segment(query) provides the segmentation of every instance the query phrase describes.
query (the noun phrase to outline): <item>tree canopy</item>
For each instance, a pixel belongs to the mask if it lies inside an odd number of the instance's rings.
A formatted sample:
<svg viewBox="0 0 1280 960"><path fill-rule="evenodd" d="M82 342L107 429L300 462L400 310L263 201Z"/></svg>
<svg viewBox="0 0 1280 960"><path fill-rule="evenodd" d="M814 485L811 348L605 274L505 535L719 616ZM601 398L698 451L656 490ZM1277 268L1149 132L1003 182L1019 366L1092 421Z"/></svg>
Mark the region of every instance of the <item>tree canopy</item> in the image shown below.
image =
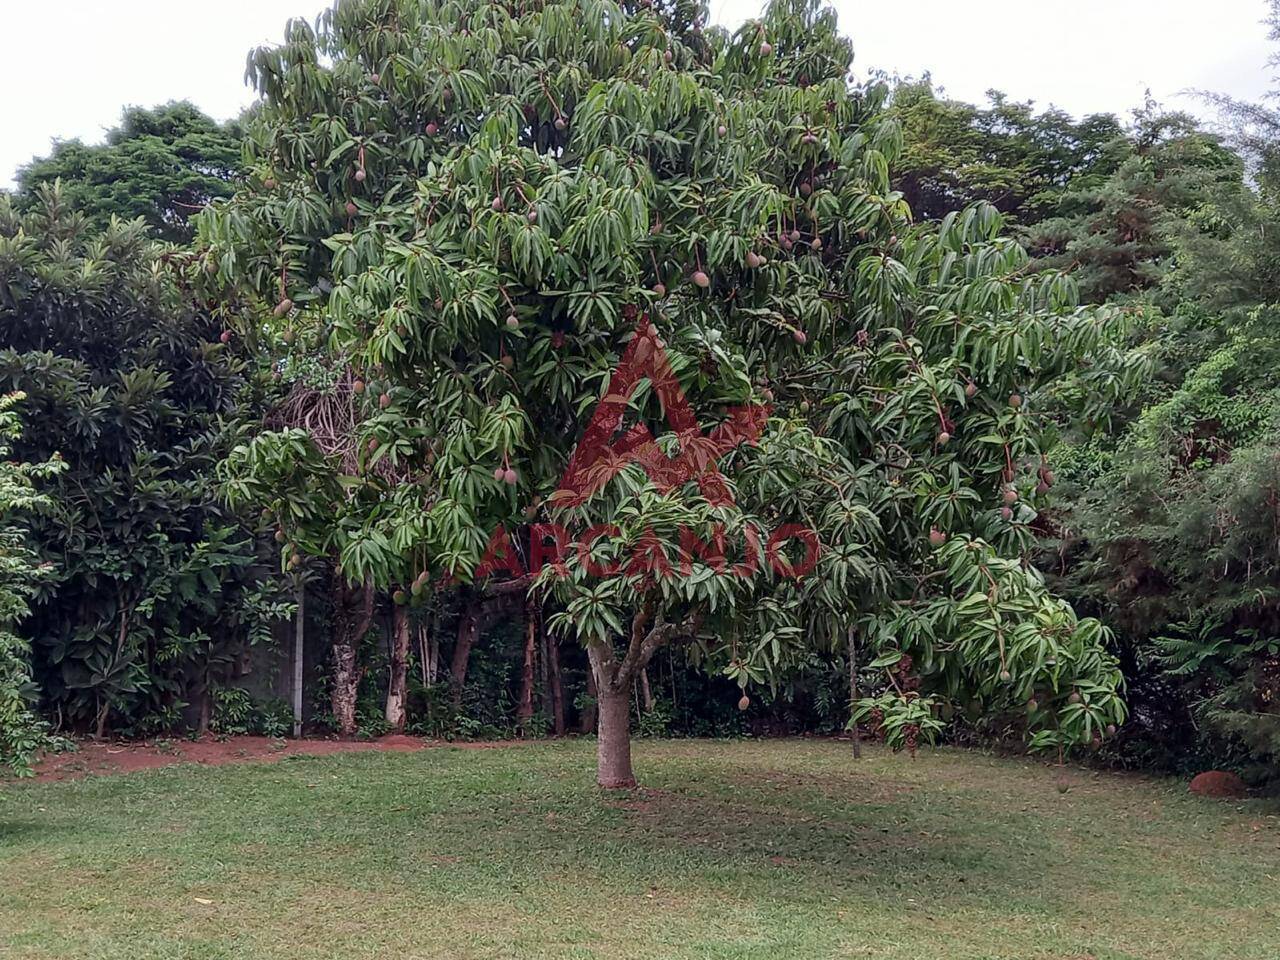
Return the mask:
<svg viewBox="0 0 1280 960"><path fill-rule="evenodd" d="M23 430L16 407L26 398L20 392L0 396L0 500L0 767L19 776L29 775L36 752L48 744L47 725L35 714L28 643L15 632L30 612L30 601L41 581L53 573L50 564L40 562L27 540L23 517L50 505L49 499L37 491L36 484L55 475L65 466L58 458L37 464L9 459L13 442Z"/></svg>
<svg viewBox="0 0 1280 960"><path fill-rule="evenodd" d="M141 218L164 239L181 243L192 238L190 219L210 201L230 195L240 174L240 124L218 124L188 102L174 102L152 109L132 107L125 110L120 125L109 131L102 144L87 145L79 140L58 141L49 157L38 158L18 171L15 202L21 210L39 206L41 189L61 180L64 199L98 229L106 228L112 217L127 219Z"/></svg>
<svg viewBox="0 0 1280 960"><path fill-rule="evenodd" d="M1224 134L1148 102L1130 117L1072 116L993 92L982 106L954 101L925 81L854 80L852 44L817 0L777 0L732 32L695 0L542 0L526 6L470 0L341 0L250 55L247 76L261 100L241 121L221 127L186 103L129 112L101 147L68 142L23 170L17 195L0 200L0 390L24 392L22 436L5 408L13 465L43 496L10 512L1 712L18 766L40 736L28 700L64 727L101 733L281 727L236 687L261 649L310 669L300 719L341 734L531 735L575 723L600 735L600 783L631 784L629 731L735 732L784 728L867 731L902 749L963 729L1059 753L1086 746L1117 762L1193 766L1212 756L1268 777L1277 754L1273 528L1276 409L1270 333L1277 293L1273 112L1228 100ZM286 656L282 625L311 589Z"/></svg>
<svg viewBox="0 0 1280 960"><path fill-rule="evenodd" d="M1106 405L1126 379L1111 345L1127 326L1122 313L1076 311L1069 279L1028 273L1029 259L986 205L919 227L889 178L902 133L884 113L885 90L850 84L851 49L828 10L808 2L776 2L734 34L707 27L701 5L635 6L578 0L514 9L489 3L362 1L339 3L314 26L294 20L283 45L255 51L249 68L265 102L248 134L251 186L200 219L198 271L214 291L245 282L262 304L239 321L245 339L277 350L276 365L304 390L309 359L323 349L327 403L342 414L340 429L269 430L233 452L226 473L235 496L266 502L279 522L287 563L299 549L336 558L350 580L414 588L474 579L495 532L548 520L569 533L562 568L544 568L533 589L558 607L550 622L588 645L601 702L601 783L631 782L624 735L630 682L657 647L681 640L742 684L770 682L815 645L831 647L856 625L878 663L902 679L876 708L907 746L931 732L943 698L984 710L1028 707L1036 745L1059 748L1095 740L1124 714L1101 626L1075 618L1015 556L1029 544L1036 505L1051 486L1034 401L1038 387L1092 357L1089 404ZM699 425L724 423L733 407L771 410L756 443L716 452L733 499L708 497L697 480L666 486L634 463L587 499L556 497L572 451L597 403L627 403L628 416L662 431L661 374L629 396L610 386L626 350L662 352ZM686 535L705 546L722 530L735 542L793 523L821 544L817 566L800 578L761 565L750 578L692 556ZM697 451L706 439L691 425L657 441L665 453ZM639 551L656 560L642 568L596 564Z"/></svg>
<svg viewBox="0 0 1280 960"><path fill-rule="evenodd" d="M184 704L202 702L206 720L211 686L234 660L228 652L262 635L261 619L279 613L268 601L276 587L259 583L251 568L257 556L253 533L219 503L213 474L241 404L251 405L239 364L229 357L214 318L177 284L166 253L140 223L115 220L101 233L72 208L57 186L42 189L40 205L24 216L0 197L0 390L25 392L24 415L39 426L12 443L16 457L38 463L58 455L66 468L49 484L50 505L28 521L31 544L53 571L38 593L24 628L35 641L35 664L46 702L65 722L104 731L113 714L117 727L140 730L181 719Z"/></svg>
<svg viewBox="0 0 1280 960"><path fill-rule="evenodd" d="M935 90L928 78L922 81L900 81L893 88L891 110L903 130L904 150L893 179L917 217L940 221L947 213L979 201L989 202L1014 222L1025 226L1052 214L1065 191L1089 189L1117 170L1126 151L1125 131L1118 117L1099 113L1077 120L1060 109L1036 110L1033 104L1010 100L1005 94L992 91L985 108L951 99Z"/></svg>

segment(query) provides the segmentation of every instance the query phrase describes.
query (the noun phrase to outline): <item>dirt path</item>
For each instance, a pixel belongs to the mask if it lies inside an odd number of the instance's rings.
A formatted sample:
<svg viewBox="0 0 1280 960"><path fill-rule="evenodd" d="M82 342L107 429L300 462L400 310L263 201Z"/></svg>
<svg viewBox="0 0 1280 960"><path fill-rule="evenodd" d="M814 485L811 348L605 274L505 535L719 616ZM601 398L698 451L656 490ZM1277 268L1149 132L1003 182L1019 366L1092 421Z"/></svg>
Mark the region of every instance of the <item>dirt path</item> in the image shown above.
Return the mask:
<svg viewBox="0 0 1280 960"><path fill-rule="evenodd" d="M449 743L401 735L391 735L372 741L345 741L312 739L284 740L253 736L245 736L195 741L177 739L134 742L108 742L80 741L77 751L47 756L36 765L36 780L47 781L71 780L92 776L126 773L184 763L219 765L246 762L268 762L296 755L318 756L339 753L375 751L405 752L445 746L473 749L483 749L514 745L519 742L504 743L482 742Z"/></svg>

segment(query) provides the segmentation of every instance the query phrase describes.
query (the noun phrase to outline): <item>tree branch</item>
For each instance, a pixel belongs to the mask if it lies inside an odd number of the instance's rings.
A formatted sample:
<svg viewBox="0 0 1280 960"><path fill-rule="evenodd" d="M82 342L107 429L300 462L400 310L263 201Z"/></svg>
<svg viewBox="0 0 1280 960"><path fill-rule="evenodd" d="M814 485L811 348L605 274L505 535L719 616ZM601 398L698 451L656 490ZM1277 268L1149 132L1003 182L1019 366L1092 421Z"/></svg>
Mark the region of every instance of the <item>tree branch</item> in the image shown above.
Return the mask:
<svg viewBox="0 0 1280 960"><path fill-rule="evenodd" d="M616 671L613 683L618 690L627 689L641 670L645 668L658 650L676 637L690 635L696 632L699 616L695 611L681 623L670 623L660 620L647 633L642 636L650 611L646 608L640 611L633 622L632 637L627 653Z"/></svg>
<svg viewBox="0 0 1280 960"><path fill-rule="evenodd" d="M483 596L488 597L505 596L527 589L534 579L532 574L526 574L520 578L499 582L489 582L483 589Z"/></svg>

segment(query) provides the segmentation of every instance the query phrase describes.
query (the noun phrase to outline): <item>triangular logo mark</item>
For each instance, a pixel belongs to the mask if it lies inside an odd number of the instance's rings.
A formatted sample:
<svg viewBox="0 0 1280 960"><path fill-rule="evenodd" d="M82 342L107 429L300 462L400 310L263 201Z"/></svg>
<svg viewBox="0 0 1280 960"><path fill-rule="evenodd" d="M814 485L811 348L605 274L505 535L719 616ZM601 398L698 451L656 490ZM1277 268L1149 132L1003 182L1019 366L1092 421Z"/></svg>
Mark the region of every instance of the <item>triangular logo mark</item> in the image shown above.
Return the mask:
<svg viewBox="0 0 1280 960"><path fill-rule="evenodd" d="M670 365L665 349L647 317L642 316L634 336L566 469L560 488L550 499L559 506L579 506L601 489L629 463L639 463L654 484L665 492L696 478L704 497L713 505L732 504L732 493L715 463L721 456L742 443L754 444L762 433L770 409L757 404L729 408L730 419L704 435ZM645 425L638 423L614 441L629 401L641 379L649 378L679 444L679 454L672 458L664 454Z"/></svg>

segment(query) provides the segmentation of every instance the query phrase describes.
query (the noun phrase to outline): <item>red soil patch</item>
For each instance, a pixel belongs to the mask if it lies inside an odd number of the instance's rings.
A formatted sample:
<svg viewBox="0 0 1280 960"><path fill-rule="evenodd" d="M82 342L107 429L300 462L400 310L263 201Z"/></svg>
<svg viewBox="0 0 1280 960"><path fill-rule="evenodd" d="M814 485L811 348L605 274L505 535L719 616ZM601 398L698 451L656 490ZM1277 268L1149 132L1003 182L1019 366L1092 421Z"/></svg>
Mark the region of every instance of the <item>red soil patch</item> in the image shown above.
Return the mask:
<svg viewBox="0 0 1280 960"><path fill-rule="evenodd" d="M374 741L302 740L278 740L264 737L246 736L223 739L207 738L199 741L173 740L107 743L82 740L77 751L47 756L36 765L36 780L71 780L93 775L117 774L187 763L218 766L232 763L272 761L291 756L316 756L366 751L397 752L415 751L434 746L449 746L471 748L495 746L500 744L461 743L449 744L403 735L390 735Z"/></svg>
<svg viewBox="0 0 1280 960"><path fill-rule="evenodd" d="M1198 775L1191 782L1189 788L1192 793L1201 796L1223 798L1241 798L1247 796L1248 790L1247 786L1236 774L1220 771L1209 771Z"/></svg>

